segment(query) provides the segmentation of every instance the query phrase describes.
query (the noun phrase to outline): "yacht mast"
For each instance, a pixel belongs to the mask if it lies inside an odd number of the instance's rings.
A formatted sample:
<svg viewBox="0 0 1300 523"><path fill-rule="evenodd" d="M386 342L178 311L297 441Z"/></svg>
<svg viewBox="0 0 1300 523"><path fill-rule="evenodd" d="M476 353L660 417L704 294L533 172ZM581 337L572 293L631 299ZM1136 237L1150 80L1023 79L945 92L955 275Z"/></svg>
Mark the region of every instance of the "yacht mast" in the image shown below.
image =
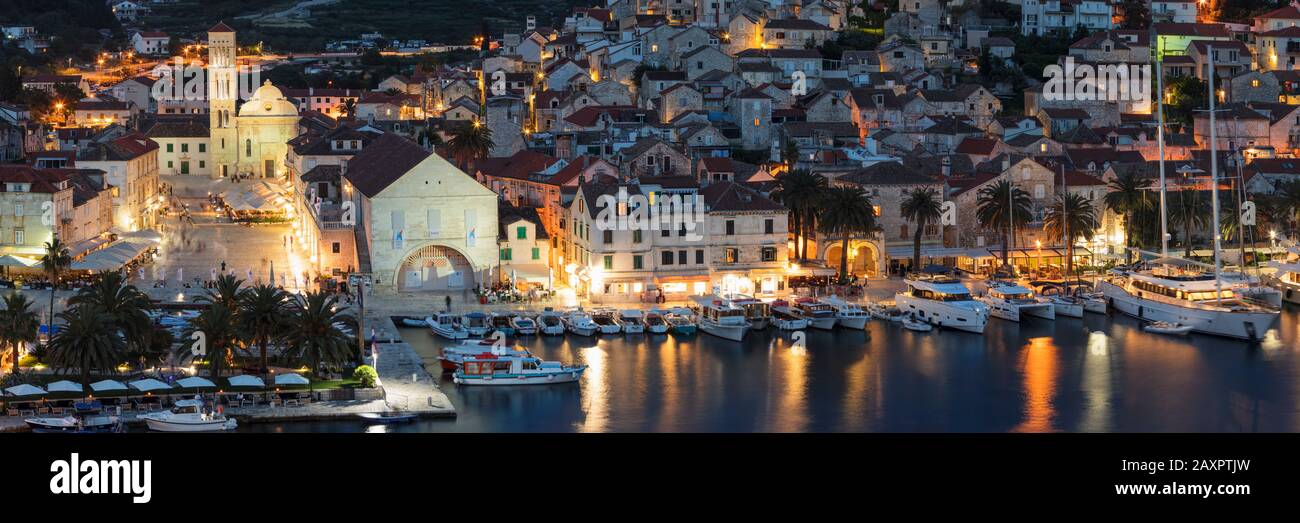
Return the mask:
<svg viewBox="0 0 1300 523"><path fill-rule="evenodd" d="M1215 285L1217 302L1222 302L1222 282L1220 278L1220 247L1221 235L1219 230L1220 220L1220 214L1218 192L1218 174L1215 111L1216 94L1215 87L1215 69L1213 45L1208 45L1207 50L1209 61L1209 111L1211 178L1212 192L1212 209L1213 213L1211 228L1214 240L1213 244Z"/></svg>
<svg viewBox="0 0 1300 523"><path fill-rule="evenodd" d="M1164 147L1164 134L1165 122L1163 108L1162 64L1159 59L1159 49L1156 48L1155 64L1157 87L1157 92L1155 99L1157 106L1157 116L1158 120L1157 135L1159 161L1160 207L1161 241L1161 257L1168 258L1168 247L1169 235L1167 229L1166 184L1165 172L1166 162ZM1151 42L1155 45L1156 39L1153 23Z"/></svg>
<svg viewBox="0 0 1300 523"><path fill-rule="evenodd" d="M1063 244L1065 260L1064 267L1064 279L1068 289L1072 256L1070 240L1067 203L1068 191L1064 162L1060 167L1061 171L1062 187L1062 194L1061 198L1062 208L1060 217L1063 235Z"/></svg>

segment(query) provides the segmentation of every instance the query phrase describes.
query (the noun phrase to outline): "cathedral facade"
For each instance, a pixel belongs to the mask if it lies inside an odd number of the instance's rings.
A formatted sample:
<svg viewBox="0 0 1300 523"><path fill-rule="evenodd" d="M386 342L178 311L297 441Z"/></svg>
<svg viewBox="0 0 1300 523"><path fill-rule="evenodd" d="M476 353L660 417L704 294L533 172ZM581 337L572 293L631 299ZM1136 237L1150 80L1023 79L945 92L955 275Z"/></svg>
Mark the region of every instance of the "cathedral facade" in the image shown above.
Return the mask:
<svg viewBox="0 0 1300 523"><path fill-rule="evenodd" d="M240 175L259 177L275 177L285 172L284 162L287 152L287 142L297 136L298 111L296 105L268 80L240 105L238 98L239 70L236 57L237 47L234 30L223 23L219 23L208 31L209 48L208 81L211 169L210 176L218 178Z"/></svg>

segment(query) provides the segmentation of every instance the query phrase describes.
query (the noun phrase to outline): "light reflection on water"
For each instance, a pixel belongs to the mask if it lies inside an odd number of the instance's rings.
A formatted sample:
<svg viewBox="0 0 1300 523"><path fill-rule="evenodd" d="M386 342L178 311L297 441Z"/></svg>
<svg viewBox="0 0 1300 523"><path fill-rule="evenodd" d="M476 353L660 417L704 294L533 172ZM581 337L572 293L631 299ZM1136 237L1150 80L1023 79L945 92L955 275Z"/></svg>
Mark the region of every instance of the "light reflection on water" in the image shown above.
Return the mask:
<svg viewBox="0 0 1300 523"><path fill-rule="evenodd" d="M872 322L868 333L807 331L805 348L796 347L790 333L758 332L741 344L700 334L686 339L668 335L589 338L527 338L519 342L543 358L584 363L590 366L579 384L542 386L459 388L445 375L441 384L460 414L457 420L427 420L373 429L377 431L543 432L952 431L964 432L1051 431L1300 431L1300 358L1296 350L1296 311L1286 311L1282 326L1257 345L1203 336L1159 336L1143 332L1134 319L1093 315L1080 319L1013 323L993 319L983 336L951 331L915 333L887 323ZM369 431L362 423L346 422L247 425L247 431ZM402 336L436 369L436 351L444 342L418 329L402 329Z"/></svg>

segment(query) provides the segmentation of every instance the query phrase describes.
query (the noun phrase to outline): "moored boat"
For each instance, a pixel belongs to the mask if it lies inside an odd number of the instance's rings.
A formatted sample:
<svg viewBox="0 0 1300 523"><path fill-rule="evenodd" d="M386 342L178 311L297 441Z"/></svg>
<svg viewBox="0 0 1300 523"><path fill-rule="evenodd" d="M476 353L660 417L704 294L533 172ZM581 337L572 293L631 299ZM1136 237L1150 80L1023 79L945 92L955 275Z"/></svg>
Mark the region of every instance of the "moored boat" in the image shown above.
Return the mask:
<svg viewBox="0 0 1300 523"><path fill-rule="evenodd" d="M97 401L92 402L79 402L75 404L73 413L65 416L27 418L23 420L31 430L36 433L111 433L124 431L124 425L118 416L102 414L102 405Z"/></svg>
<svg viewBox="0 0 1300 523"><path fill-rule="evenodd" d="M1098 288L1115 310L1145 321L1175 323L1191 327L1192 332L1258 341L1278 320L1281 312L1276 308L1242 298L1211 275L1197 270L1188 262L1165 259L1151 262L1153 268L1142 270L1113 270L1111 275L1098 283Z"/></svg>
<svg viewBox="0 0 1300 523"><path fill-rule="evenodd" d="M1192 326L1168 322L1159 321L1152 322L1144 326L1143 330L1147 332L1162 334L1179 335L1186 335L1192 331Z"/></svg>
<svg viewBox="0 0 1300 523"><path fill-rule="evenodd" d="M540 332L544 335L564 335L566 328L562 316L559 312L552 310L548 308L536 317L536 321L539 326Z"/></svg>
<svg viewBox="0 0 1300 523"><path fill-rule="evenodd" d="M445 338L455 340L467 339L470 335L468 330L460 323L460 318L448 312L438 312L425 319L426 324L432 333Z"/></svg>
<svg viewBox="0 0 1300 523"><path fill-rule="evenodd" d="M907 285L905 290L895 295L895 301L900 310L930 324L975 333L983 333L989 314L987 305L975 300L968 289L956 278L946 274L922 274L912 274L904 280Z"/></svg>
<svg viewBox="0 0 1300 523"><path fill-rule="evenodd" d="M538 330L537 322L533 318L523 314L513 314L510 319L510 323L516 334L521 335L533 335L537 334Z"/></svg>
<svg viewBox="0 0 1300 523"><path fill-rule="evenodd" d="M772 323L780 330L789 331L794 331L806 329L809 324L808 320L794 313L783 300L778 300L773 303L772 311L773 317Z"/></svg>
<svg viewBox="0 0 1300 523"><path fill-rule="evenodd" d="M769 303L763 301L747 295L733 294L735 295L727 295L722 298L745 310L747 320L750 324L752 330L765 330L771 322L771 307Z"/></svg>
<svg viewBox="0 0 1300 523"><path fill-rule="evenodd" d="M490 316L484 312L474 311L463 315L460 322L471 337L483 337L492 331L490 319Z"/></svg>
<svg viewBox="0 0 1300 523"><path fill-rule="evenodd" d="M697 296L693 299L702 307L697 317L697 324L699 329L704 332L721 338L733 341L742 341L750 327L745 315L745 309L735 305L728 301L719 299L709 299L714 297Z"/></svg>
<svg viewBox="0 0 1300 523"><path fill-rule="evenodd" d="M687 335L695 334L697 327L694 313L688 309L680 308L672 308L664 316L665 320L670 326L672 332L676 334Z"/></svg>
<svg viewBox="0 0 1300 523"><path fill-rule="evenodd" d="M793 309L795 313L808 320L811 327L824 330L830 330L834 328L838 321L834 310L828 305L819 302L812 298L802 298L795 301Z"/></svg>
<svg viewBox="0 0 1300 523"><path fill-rule="evenodd" d="M177 400L171 410L143 414L138 417L145 420L149 429L162 432L204 432L227 431L237 429L237 423L235 419L226 417L223 412L206 412L203 402L198 400Z"/></svg>
<svg viewBox="0 0 1300 523"><path fill-rule="evenodd" d="M849 302L837 296L833 295L822 299L821 298L820 302L832 308L835 314L836 320L836 324L842 327L855 330L860 330L864 329L871 315L860 306Z"/></svg>
<svg viewBox="0 0 1300 523"><path fill-rule="evenodd" d="M376 413L370 412L368 413L359 413L358 416L367 422L381 424L392 424L410 422L417 418L417 414L406 412L392 412Z"/></svg>
<svg viewBox="0 0 1300 523"><path fill-rule="evenodd" d="M487 353L466 357L461 368L456 371L453 377L454 383L462 385L479 386L502 386L570 383L578 381L585 370L587 365L566 365L559 362L541 360L530 355L499 355Z"/></svg>
<svg viewBox="0 0 1300 523"><path fill-rule="evenodd" d="M1019 322L1023 316L1031 316L1047 319L1055 319L1055 312L1053 304L1047 300L1035 296L1032 290L1015 282L996 280L989 280L987 284L987 293L977 300L988 306L988 310L992 316L1011 321Z"/></svg>
<svg viewBox="0 0 1300 523"><path fill-rule="evenodd" d="M531 354L521 346L513 346L508 349L501 345L497 345L497 340L487 339L475 340L465 340L459 343L442 348L439 358L440 367L447 372L453 371L460 367L465 357L494 351L504 354L514 353Z"/></svg>
<svg viewBox="0 0 1300 523"><path fill-rule="evenodd" d="M490 332L500 332L507 336L512 336L516 333L512 323L513 313L498 312L492 314L490 318L490 324L491 328Z"/></svg>
<svg viewBox="0 0 1300 523"><path fill-rule="evenodd" d="M582 336L593 336L600 327L593 320L591 315L580 309L576 309L567 313L563 318L565 326L569 332Z"/></svg>
<svg viewBox="0 0 1300 523"><path fill-rule="evenodd" d="M895 323L900 322L904 319L904 314L896 307L890 306L880 303L873 303L868 306L869 312L874 319L878 319Z"/></svg>
<svg viewBox="0 0 1300 523"><path fill-rule="evenodd" d="M661 312L656 310L647 312L644 316L642 321L646 332L653 334L662 334L667 333L670 327L666 320Z"/></svg>
<svg viewBox="0 0 1300 523"><path fill-rule="evenodd" d="M622 310L619 314L619 320L622 324L623 332L627 334L639 334L645 332L645 326L643 323L644 315L640 310L632 309Z"/></svg>
<svg viewBox="0 0 1300 523"><path fill-rule="evenodd" d="M618 321L616 311L608 309L596 309L591 316L592 321L597 325L598 332L602 334L617 334L622 332L622 324Z"/></svg>
<svg viewBox="0 0 1300 523"><path fill-rule="evenodd" d="M931 324L919 319L914 315L907 315L901 320L902 324L906 329L919 332L929 332L934 328Z"/></svg>

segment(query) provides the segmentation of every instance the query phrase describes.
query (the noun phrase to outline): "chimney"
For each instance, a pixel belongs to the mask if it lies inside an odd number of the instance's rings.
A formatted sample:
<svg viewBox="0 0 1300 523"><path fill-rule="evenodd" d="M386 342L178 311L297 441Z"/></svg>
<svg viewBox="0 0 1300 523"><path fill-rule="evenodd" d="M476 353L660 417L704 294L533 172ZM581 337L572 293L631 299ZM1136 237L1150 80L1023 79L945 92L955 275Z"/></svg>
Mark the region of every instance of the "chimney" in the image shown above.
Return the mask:
<svg viewBox="0 0 1300 523"><path fill-rule="evenodd" d="M941 169L942 175L946 178L951 177L951 158L948 156L943 156L941 159Z"/></svg>
<svg viewBox="0 0 1300 523"><path fill-rule="evenodd" d="M1004 155L1002 161L1002 170L1005 171L1009 169L1010 167L1010 160L1009 156Z"/></svg>

